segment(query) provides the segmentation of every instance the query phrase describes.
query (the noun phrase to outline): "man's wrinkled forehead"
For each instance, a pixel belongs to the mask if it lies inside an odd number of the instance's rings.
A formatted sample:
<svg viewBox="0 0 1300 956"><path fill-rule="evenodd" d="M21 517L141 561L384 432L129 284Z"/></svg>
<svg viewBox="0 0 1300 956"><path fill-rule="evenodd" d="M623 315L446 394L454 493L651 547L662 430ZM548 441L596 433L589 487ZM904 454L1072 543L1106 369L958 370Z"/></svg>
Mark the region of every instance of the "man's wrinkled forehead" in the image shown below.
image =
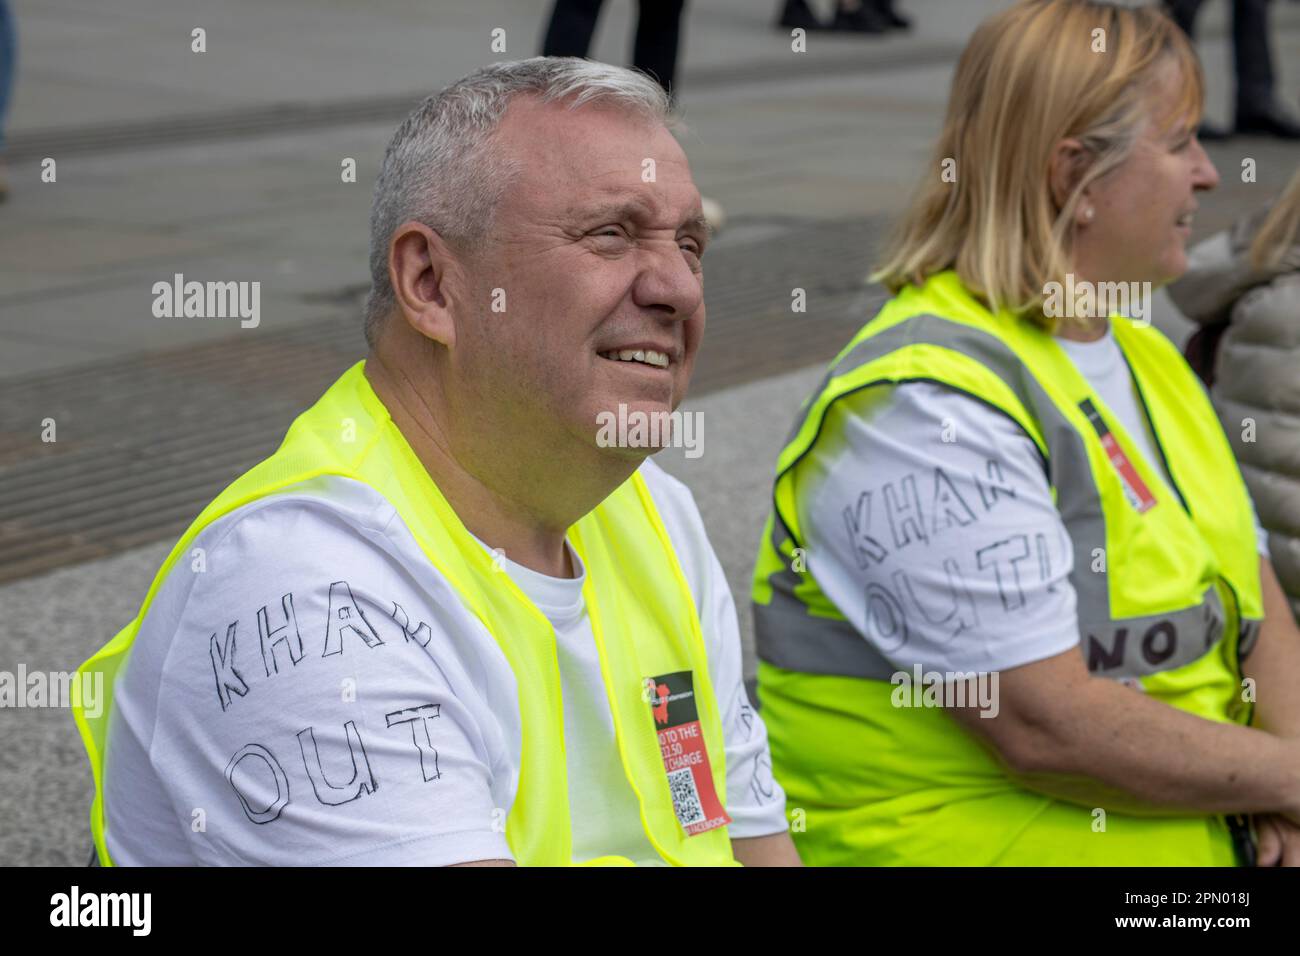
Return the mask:
<svg viewBox="0 0 1300 956"><path fill-rule="evenodd" d="M688 214L698 203L698 195L684 152L667 127L637 114L593 103L571 111L564 103L542 103L533 97L513 99L500 125L495 146L506 151L519 171L510 192L527 207L545 206L560 214L575 214L593 205L604 206L617 199L636 205L656 218Z"/></svg>

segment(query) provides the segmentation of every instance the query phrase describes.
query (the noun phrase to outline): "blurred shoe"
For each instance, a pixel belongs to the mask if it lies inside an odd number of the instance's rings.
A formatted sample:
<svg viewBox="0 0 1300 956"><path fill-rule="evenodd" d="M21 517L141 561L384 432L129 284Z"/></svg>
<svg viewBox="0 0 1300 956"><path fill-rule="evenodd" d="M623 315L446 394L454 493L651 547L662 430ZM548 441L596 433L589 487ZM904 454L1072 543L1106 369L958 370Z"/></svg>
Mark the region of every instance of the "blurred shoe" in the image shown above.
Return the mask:
<svg viewBox="0 0 1300 956"><path fill-rule="evenodd" d="M1236 132L1240 134L1264 134L1290 140L1300 140L1300 122L1286 113L1280 105L1273 103L1261 109L1238 114L1236 124Z"/></svg>
<svg viewBox="0 0 1300 956"><path fill-rule="evenodd" d="M828 29L836 31L880 34L888 31L889 27L884 19L872 8L864 3L852 11L847 11L842 7L838 7L833 20Z"/></svg>
<svg viewBox="0 0 1300 956"><path fill-rule="evenodd" d="M1197 135L1198 139L1202 141L1224 141L1232 138L1232 131L1224 127L1221 127L1208 122L1203 122L1198 126Z"/></svg>
<svg viewBox="0 0 1300 956"><path fill-rule="evenodd" d="M912 26L911 19L898 13L894 8L894 0L875 0L875 10L880 19L891 29L910 30Z"/></svg>
<svg viewBox="0 0 1300 956"><path fill-rule="evenodd" d="M702 212L710 227L711 232L714 236L719 233L725 226L727 219L724 209L718 201L708 197L701 197Z"/></svg>
<svg viewBox="0 0 1300 956"><path fill-rule="evenodd" d="M0 158L0 203L4 202L7 198L9 189L8 188L7 166L4 160Z"/></svg>
<svg viewBox="0 0 1300 956"><path fill-rule="evenodd" d="M799 28L809 31L820 30L826 28L808 6L807 0L786 0L776 25L781 28L791 29Z"/></svg>

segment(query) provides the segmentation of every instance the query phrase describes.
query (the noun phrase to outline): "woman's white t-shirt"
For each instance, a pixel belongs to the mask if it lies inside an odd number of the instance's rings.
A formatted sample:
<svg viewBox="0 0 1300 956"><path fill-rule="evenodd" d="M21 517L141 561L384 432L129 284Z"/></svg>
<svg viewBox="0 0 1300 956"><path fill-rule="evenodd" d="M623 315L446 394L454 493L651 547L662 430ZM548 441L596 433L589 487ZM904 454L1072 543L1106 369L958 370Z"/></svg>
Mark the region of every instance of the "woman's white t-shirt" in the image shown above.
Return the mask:
<svg viewBox="0 0 1300 956"><path fill-rule="evenodd" d="M1075 591L1069 580L1074 558L1069 534L1053 502L1039 452L1031 439L1007 415L959 391L932 383L912 382L845 396L830 411L841 418L825 431L843 436L837 443L819 442L799 466L796 495L808 569L826 595L889 662L901 670L956 672L1004 670L1053 656L1080 643ZM1057 339L1068 356L1131 435L1158 475L1168 480L1122 352L1110 330L1092 343ZM907 641L869 625L868 601L886 589L905 618ZM1259 553L1267 558L1267 537L1256 521Z"/></svg>

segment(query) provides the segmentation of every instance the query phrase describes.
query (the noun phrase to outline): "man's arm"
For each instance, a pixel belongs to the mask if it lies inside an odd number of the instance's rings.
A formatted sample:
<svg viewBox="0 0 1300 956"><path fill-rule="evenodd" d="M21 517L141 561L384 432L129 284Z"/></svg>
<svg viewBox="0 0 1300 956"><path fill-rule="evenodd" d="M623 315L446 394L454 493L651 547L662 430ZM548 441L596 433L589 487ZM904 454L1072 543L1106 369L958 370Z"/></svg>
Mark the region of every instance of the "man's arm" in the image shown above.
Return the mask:
<svg viewBox="0 0 1300 956"><path fill-rule="evenodd" d="M1090 676L1077 649L1003 672L999 676L999 714L986 719L974 708L952 709L953 717L992 746L1013 777L1027 788L1076 803L1144 815L1277 811L1300 823L1300 739L1279 736L1259 729L1206 720L1173 707L1115 681Z"/></svg>
<svg viewBox="0 0 1300 956"><path fill-rule="evenodd" d="M734 857L745 866L802 865L785 823L785 793L773 776L766 729L759 712L752 706L745 689L738 618L724 570L711 545L700 513L688 488L648 460L642 471L671 537L677 546L700 611L700 621L709 660L709 672L723 728L726 772L726 810L733 819L729 830Z"/></svg>
<svg viewBox="0 0 1300 956"><path fill-rule="evenodd" d="M450 866L457 867L512 867L517 866L512 860L494 859L469 862L450 864Z"/></svg>
<svg viewBox="0 0 1300 956"><path fill-rule="evenodd" d="M734 857L744 866L803 866L788 831L757 837L731 839L731 843Z"/></svg>
<svg viewBox="0 0 1300 956"><path fill-rule="evenodd" d="M167 641L136 648L159 656L157 727L166 728L150 742L151 760L174 808L204 807L207 829L194 832L182 815L179 828L201 863L247 865L436 865L510 857L509 846L493 822L503 796L493 792L492 768L501 761L495 715L486 706L493 688L509 687L508 663L472 658L477 625L461 609L450 586L429 569L412 584L411 568L377 543L389 518L370 499L330 501L303 493L260 500L200 535L209 566L201 575L181 567L184 600L163 601L150 610L164 615L150 623Z"/></svg>

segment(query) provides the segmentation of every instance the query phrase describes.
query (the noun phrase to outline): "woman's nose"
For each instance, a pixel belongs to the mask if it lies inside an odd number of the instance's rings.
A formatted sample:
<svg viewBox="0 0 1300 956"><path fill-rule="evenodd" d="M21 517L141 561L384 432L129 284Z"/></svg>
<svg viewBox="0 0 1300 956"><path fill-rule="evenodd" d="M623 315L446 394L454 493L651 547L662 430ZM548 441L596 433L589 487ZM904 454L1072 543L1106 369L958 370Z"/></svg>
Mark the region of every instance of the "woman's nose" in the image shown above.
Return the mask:
<svg viewBox="0 0 1300 956"><path fill-rule="evenodd" d="M1194 188L1202 190L1211 190L1217 187L1220 181L1219 173L1198 140L1195 145L1197 153L1197 163L1194 174Z"/></svg>

